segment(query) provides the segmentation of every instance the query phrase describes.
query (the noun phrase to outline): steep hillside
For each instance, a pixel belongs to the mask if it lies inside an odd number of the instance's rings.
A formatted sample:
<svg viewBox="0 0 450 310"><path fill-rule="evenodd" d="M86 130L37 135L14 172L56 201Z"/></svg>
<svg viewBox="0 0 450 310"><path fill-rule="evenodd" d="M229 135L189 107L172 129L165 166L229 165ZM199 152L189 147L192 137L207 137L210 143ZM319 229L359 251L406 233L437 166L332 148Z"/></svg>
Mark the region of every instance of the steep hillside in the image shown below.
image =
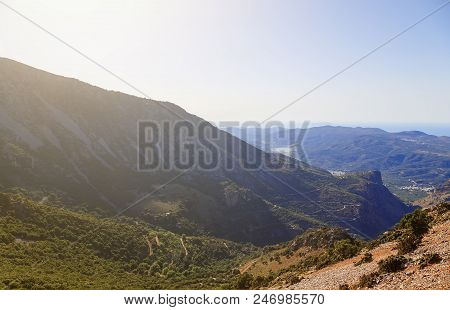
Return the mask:
<svg viewBox="0 0 450 310"><path fill-rule="evenodd" d="M50 74L7 59L0 59L0 190L21 187L35 191L57 195L69 205L79 205L103 215L112 215L133 205L126 213L175 232L198 235L206 234L237 241L249 241L255 244L268 244L287 240L308 228L324 223L342 225L368 237L374 237L397 222L409 209L391 194L382 184L379 178L365 175L354 175L338 178L326 171L301 164L285 156L265 153L207 123L211 131L217 133L217 144L220 156L218 168L212 171L193 169L182 174L174 170L143 172L137 171L137 123L141 120L151 120L156 122L186 120L196 125L203 121L171 103L153 101L99 88L76 80ZM286 167L275 171L261 170L251 171L242 167L246 150L270 161L282 163ZM231 162L235 164L233 169L224 169ZM197 135L193 141L199 145Z"/></svg>
<svg viewBox="0 0 450 310"><path fill-rule="evenodd" d="M398 225L373 242L367 243L359 242L338 229L310 230L288 243L266 249L262 255L255 259L251 259L240 267L241 274L239 283L244 283L247 288L298 289L450 289L450 211L450 205L445 202L425 211L419 210L404 217Z"/></svg>
<svg viewBox="0 0 450 310"><path fill-rule="evenodd" d="M450 229L449 204L440 206L446 209L444 214L437 214L443 211L434 210L430 213L434 219L431 229L425 234L419 246L409 253L399 255L399 242L386 242L364 253L370 253L373 260L366 263L358 264L366 254L358 256L320 270L305 274L299 283L285 287L291 289L336 289L340 288L363 289L450 289L450 237Z"/></svg>
<svg viewBox="0 0 450 310"><path fill-rule="evenodd" d="M215 288L227 288L236 276L231 270L237 267L240 261L257 250L254 246L208 237L194 237L174 234L139 221L124 217L110 219L97 217L87 213L70 211L58 204L35 202L20 194L0 193L0 289L159 289L182 288L186 289Z"/></svg>

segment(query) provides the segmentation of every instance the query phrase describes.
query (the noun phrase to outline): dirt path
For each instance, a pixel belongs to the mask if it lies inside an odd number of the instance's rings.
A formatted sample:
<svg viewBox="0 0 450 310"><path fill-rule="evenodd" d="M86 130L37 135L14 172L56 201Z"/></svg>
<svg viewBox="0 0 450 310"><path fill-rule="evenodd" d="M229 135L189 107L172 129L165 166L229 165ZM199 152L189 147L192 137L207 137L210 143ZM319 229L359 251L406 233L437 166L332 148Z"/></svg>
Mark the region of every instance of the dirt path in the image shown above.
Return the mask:
<svg viewBox="0 0 450 310"><path fill-rule="evenodd" d="M148 238L148 236L145 237L148 248L148 256L152 256L153 255L153 251L151 242Z"/></svg>
<svg viewBox="0 0 450 310"><path fill-rule="evenodd" d="M188 252L183 240L183 238L180 238L181 244L184 249L185 253L185 256L188 256Z"/></svg>
<svg viewBox="0 0 450 310"><path fill-rule="evenodd" d="M243 265L240 269L240 273L242 274L249 270L252 266L253 264L257 262L258 259L253 259L255 260L250 261Z"/></svg>

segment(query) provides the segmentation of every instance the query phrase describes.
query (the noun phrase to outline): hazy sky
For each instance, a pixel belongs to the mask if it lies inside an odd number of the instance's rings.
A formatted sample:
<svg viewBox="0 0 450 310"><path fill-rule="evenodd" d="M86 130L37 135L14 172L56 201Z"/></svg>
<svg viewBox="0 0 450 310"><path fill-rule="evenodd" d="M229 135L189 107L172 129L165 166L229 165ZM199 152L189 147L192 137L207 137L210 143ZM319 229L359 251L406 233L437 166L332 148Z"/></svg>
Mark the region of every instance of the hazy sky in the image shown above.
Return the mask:
<svg viewBox="0 0 450 310"><path fill-rule="evenodd" d="M261 121L285 105L408 26L444 2L446 0L375 0L221 1L121 1L1 0L74 46L155 99L174 102L190 112L209 120L252 120ZM278 116L277 120L312 120L318 122L399 122L450 123L450 5L441 11ZM0 55L58 74L73 77L106 88L136 94L132 89L84 59L65 46L0 4Z"/></svg>

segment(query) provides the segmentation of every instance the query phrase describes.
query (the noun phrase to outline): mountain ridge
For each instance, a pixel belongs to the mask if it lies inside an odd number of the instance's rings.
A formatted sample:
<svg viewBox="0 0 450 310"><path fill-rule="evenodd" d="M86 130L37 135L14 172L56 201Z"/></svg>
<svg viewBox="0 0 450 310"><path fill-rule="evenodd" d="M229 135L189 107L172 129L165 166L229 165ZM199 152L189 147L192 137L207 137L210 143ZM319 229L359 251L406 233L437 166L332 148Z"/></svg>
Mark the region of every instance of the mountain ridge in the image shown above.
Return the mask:
<svg viewBox="0 0 450 310"><path fill-rule="evenodd" d="M311 127L305 130L301 129L282 130L283 136L276 134L271 135L270 143L264 144L255 132L246 129L248 142L268 148L276 152L287 152L291 155L306 160L312 165L340 174L368 170L377 170L381 171L384 181L392 191L407 201L412 201L420 197L424 197L427 191L447 181L450 177L450 137L444 136L436 136L417 131L388 132L381 129L372 128L335 126ZM230 131L239 137L244 137L244 133L238 127ZM294 150L292 145L299 143L299 137L303 137L300 148Z"/></svg>
<svg viewBox="0 0 450 310"><path fill-rule="evenodd" d="M156 193L128 211L127 215L134 216L158 223L161 227L181 233L198 234L209 234L236 241L250 241L256 244L266 244L287 240L318 223L333 224L337 223L372 238L391 226L410 210L390 193L378 180L374 183L357 174L342 178L335 177L328 172L305 164L297 165L292 169L248 171L240 166L243 156L241 149L226 150L226 145L231 144L248 148L266 159L274 159L281 162L296 162L285 155L267 153L253 148L245 142L208 124L219 136L220 155L237 163L232 171L224 169L226 161L219 161L219 169L208 172L192 170L178 177L175 171L144 173L137 171L137 124L138 120L177 121L179 117L162 108L160 102L102 89L74 79L69 79L3 59L0 63L0 103L1 115L0 130L1 168L5 173L0 176L0 185L5 189L18 186L40 191L56 191L70 200L86 204L94 211L109 215L119 212L156 189ZM170 103L178 114L196 124L203 120ZM378 200L370 201L375 192L379 195ZM382 216L387 209L389 216ZM174 182L163 184L175 178Z"/></svg>

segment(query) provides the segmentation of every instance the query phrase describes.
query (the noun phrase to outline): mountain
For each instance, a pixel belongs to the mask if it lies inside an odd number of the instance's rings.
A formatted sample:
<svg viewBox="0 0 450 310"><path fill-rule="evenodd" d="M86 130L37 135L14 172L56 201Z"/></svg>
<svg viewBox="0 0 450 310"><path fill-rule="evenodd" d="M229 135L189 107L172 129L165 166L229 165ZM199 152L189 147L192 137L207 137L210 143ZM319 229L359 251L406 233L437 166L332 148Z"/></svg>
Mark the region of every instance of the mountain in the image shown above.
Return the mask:
<svg viewBox="0 0 450 310"><path fill-rule="evenodd" d="M140 120L151 120L160 124L184 120L196 125L205 122L174 104L141 98L99 88L77 80L55 75L7 59L1 58L0 66L0 190L16 192L21 188L43 201L60 201L75 211L85 211L102 216L111 216L119 212L176 233L192 235L210 235L226 239L263 245L288 240L306 229L326 224L340 225L366 237L374 237L393 225L405 214L412 211L384 187L378 172L348 174L344 177L336 177L324 170L300 163L284 155L266 153L207 123L208 128L217 135L219 154L218 168L211 171L193 169L183 172L168 170L146 172L138 171L137 125ZM250 170L242 166L246 151L268 160L281 163L283 168L275 170L264 169ZM194 144L199 145L199 136L194 136ZM225 168L231 161L233 169ZM188 139L181 137L180 144Z"/></svg>
<svg viewBox="0 0 450 310"><path fill-rule="evenodd" d="M306 156L310 164L331 171L350 171L381 170L384 180L391 190L405 197L415 199L415 196L410 197L412 192L419 192L423 196L434 187L443 183L450 178L450 137L429 135L418 131L391 133L375 128L356 128L344 127L324 126L311 128L304 131L297 129L287 130L285 138L279 138L280 135L275 133L271 135L270 146L274 151L285 149L296 142L299 135L304 135L302 149L299 156ZM255 143L261 143L251 132L247 141ZM241 136L239 130L233 130L237 136Z"/></svg>

